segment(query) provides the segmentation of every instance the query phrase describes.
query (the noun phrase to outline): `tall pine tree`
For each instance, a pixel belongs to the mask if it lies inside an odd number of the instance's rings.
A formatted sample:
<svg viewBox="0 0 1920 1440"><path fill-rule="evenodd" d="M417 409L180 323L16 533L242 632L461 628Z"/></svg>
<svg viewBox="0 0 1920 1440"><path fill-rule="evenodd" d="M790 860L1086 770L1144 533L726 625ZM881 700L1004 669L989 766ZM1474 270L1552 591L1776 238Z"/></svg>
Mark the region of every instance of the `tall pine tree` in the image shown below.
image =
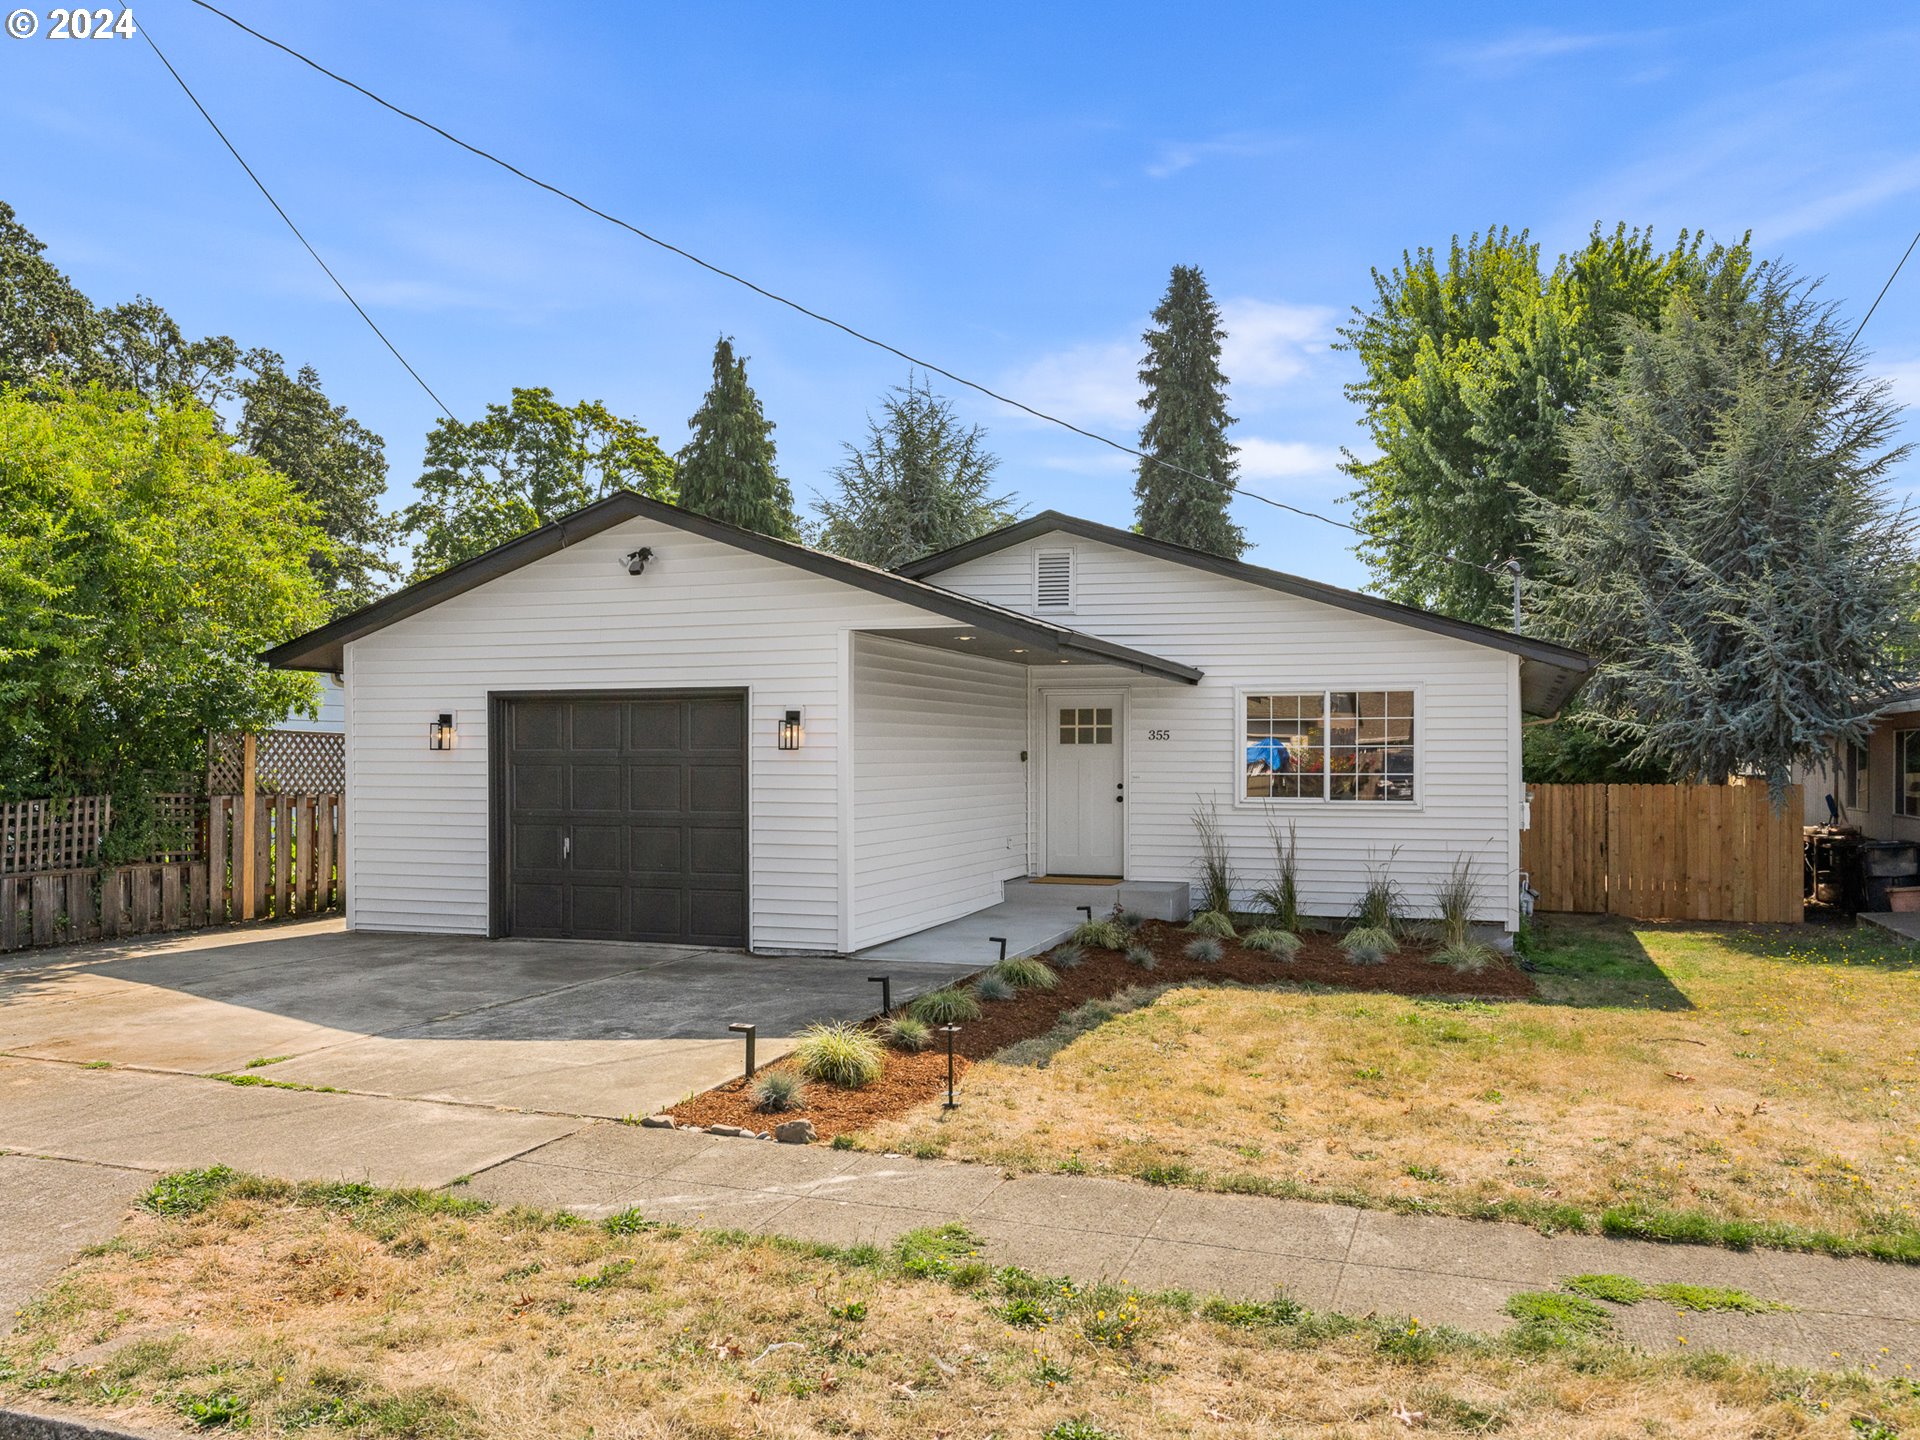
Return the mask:
<svg viewBox="0 0 1920 1440"><path fill-rule="evenodd" d="M1221 341L1220 314L1198 266L1174 266L1167 292L1153 315L1154 327L1143 336L1149 350L1138 373L1148 392L1139 402L1149 415L1141 431L1141 448L1151 459L1141 462L1136 483L1138 529L1146 536L1237 559L1245 548L1245 534L1229 517L1228 504L1235 485L1237 458L1226 433L1234 418L1226 410L1226 378L1220 370Z"/></svg>
<svg viewBox="0 0 1920 1440"><path fill-rule="evenodd" d="M747 382L744 357L736 358L730 337L718 339L713 357L713 381L698 411L689 422L694 435L678 456L680 505L711 518L780 539L797 539L799 532L790 486L775 470L774 424L765 418L758 398Z"/></svg>
<svg viewBox="0 0 1920 1440"><path fill-rule="evenodd" d="M832 472L838 486L837 498L820 497L815 506L823 519L814 538L823 549L885 569L957 545L1017 519L1014 495L990 493L999 458L986 449L983 427L962 425L948 399L934 394L925 378L910 374L906 387L897 387L882 402L883 420L869 419L869 434L864 445L845 444L845 460Z"/></svg>

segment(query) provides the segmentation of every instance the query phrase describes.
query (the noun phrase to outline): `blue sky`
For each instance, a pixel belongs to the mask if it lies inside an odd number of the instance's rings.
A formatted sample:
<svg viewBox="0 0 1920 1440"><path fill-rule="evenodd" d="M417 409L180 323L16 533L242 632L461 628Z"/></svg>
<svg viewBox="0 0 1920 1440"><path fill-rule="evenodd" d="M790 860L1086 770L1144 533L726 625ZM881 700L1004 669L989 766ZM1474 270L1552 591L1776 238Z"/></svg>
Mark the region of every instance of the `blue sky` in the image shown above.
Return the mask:
<svg viewBox="0 0 1920 1440"><path fill-rule="evenodd" d="M1920 67L1920 15L1909 4L1517 7L662 5L230 3L240 17L456 132L658 234L940 363L1126 440L1136 428L1138 336L1174 262L1202 265L1223 308L1246 487L1344 516L1338 448L1361 442L1332 328L1402 250L1499 223L1529 227L1552 254L1579 241L1595 221L1697 228L1786 258L1860 315L1920 223L1920 141L1910 86ZM522 384L605 401L678 448L707 381L714 337L736 337L799 496L808 499L904 365L657 251L394 118L181 0L135 10L237 145L419 371L463 419ZM223 332L319 367L330 393L388 439L394 504L406 500L435 411L289 236L141 42L0 41L1 193L96 301L152 294L194 332ZM1021 502L1126 524L1133 510L1126 458L956 391L960 413L984 425ZM1350 585L1366 579L1346 534L1243 500L1235 508L1263 563ZM1909 404L1920 404L1920 256L1881 306L1863 342Z"/></svg>

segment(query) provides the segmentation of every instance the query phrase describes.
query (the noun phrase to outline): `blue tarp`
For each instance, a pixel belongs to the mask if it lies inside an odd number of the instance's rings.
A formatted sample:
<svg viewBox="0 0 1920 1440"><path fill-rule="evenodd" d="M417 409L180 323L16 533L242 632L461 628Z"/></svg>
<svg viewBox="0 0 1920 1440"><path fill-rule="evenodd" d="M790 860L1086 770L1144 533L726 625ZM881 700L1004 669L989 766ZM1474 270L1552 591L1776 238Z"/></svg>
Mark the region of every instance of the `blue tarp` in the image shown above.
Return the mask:
<svg viewBox="0 0 1920 1440"><path fill-rule="evenodd" d="M1290 768L1290 755L1285 742L1277 738L1265 738L1248 743L1246 756L1248 765L1265 764L1272 773L1287 773Z"/></svg>

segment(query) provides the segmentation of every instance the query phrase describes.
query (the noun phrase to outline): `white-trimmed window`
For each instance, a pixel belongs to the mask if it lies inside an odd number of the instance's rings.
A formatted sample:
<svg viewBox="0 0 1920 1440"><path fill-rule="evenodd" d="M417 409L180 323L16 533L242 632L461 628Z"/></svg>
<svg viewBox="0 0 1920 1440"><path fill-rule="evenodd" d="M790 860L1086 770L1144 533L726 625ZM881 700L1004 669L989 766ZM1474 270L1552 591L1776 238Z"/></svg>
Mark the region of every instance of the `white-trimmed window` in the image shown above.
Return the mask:
<svg viewBox="0 0 1920 1440"><path fill-rule="evenodd" d="M1034 564L1034 606L1038 612L1069 613L1073 611L1075 599L1075 557L1072 549L1036 550Z"/></svg>
<svg viewBox="0 0 1920 1440"><path fill-rule="evenodd" d="M1841 744L1839 752L1839 788L1845 806L1849 811L1871 807L1871 787L1868 746L1856 742L1848 741Z"/></svg>
<svg viewBox="0 0 1920 1440"><path fill-rule="evenodd" d="M1920 816L1920 730L1909 729L1895 732L1895 777L1894 812L1904 816Z"/></svg>
<svg viewBox="0 0 1920 1440"><path fill-rule="evenodd" d="M1249 801L1290 800L1407 803L1416 802L1416 704L1413 690L1293 690L1244 695L1242 716L1244 767L1242 798Z"/></svg>

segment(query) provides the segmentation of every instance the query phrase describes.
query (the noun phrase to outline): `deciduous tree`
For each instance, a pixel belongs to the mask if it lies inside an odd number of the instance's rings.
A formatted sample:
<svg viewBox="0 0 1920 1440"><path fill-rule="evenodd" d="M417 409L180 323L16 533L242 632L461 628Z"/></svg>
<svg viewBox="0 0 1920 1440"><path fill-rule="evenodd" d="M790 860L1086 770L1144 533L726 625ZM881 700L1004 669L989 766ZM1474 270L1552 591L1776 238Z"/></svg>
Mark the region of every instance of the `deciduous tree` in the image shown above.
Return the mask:
<svg viewBox="0 0 1920 1440"><path fill-rule="evenodd" d="M419 580L622 489L670 501L674 494L674 464L651 433L632 420L616 416L597 400L561 406L551 390L514 388L510 403L489 405L482 419L468 423L444 418L429 432L418 500L400 512L404 529L417 537L411 579Z"/></svg>

